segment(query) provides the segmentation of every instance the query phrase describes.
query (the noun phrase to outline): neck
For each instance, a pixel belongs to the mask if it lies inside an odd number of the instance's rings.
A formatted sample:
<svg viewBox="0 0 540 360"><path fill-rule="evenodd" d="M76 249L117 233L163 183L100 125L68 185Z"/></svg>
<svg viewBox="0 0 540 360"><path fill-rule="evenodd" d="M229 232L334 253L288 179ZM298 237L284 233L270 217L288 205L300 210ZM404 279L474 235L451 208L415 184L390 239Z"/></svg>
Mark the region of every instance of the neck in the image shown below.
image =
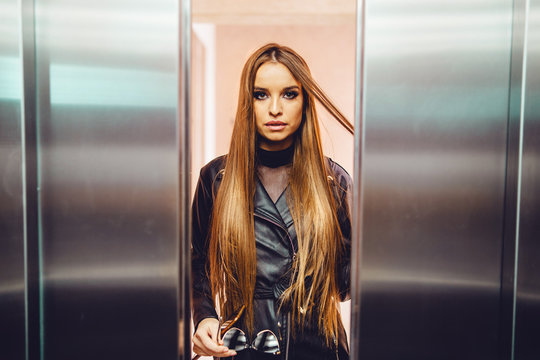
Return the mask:
<svg viewBox="0 0 540 360"><path fill-rule="evenodd" d="M257 149L257 157L259 164L269 167L274 168L285 165L291 164L293 159L294 151L294 146L290 145L288 148L281 150L271 151L260 148Z"/></svg>

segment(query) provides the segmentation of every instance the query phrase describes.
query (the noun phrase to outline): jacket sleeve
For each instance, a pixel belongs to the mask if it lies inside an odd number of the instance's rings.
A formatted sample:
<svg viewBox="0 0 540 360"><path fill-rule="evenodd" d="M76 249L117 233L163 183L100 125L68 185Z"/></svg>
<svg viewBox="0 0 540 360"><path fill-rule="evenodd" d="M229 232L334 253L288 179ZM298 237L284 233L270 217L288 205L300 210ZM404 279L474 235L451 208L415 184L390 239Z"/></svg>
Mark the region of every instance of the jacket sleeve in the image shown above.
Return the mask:
<svg viewBox="0 0 540 360"><path fill-rule="evenodd" d="M352 180L342 167L337 172L342 174L337 175L337 190L339 202L338 205L337 214L339 221L340 229L342 233L342 251L337 262L337 267L338 283L340 295L340 300L343 301L350 299L351 277L351 248L352 226L351 220L352 216Z"/></svg>
<svg viewBox="0 0 540 360"><path fill-rule="evenodd" d="M214 302L212 298L209 279L207 273L207 258L209 243L209 232L210 218L213 204L212 189L212 181L204 176L202 169L201 174L198 181L192 206L192 246L191 253L192 283L192 301L193 321L196 329L200 321L208 317L217 318Z"/></svg>

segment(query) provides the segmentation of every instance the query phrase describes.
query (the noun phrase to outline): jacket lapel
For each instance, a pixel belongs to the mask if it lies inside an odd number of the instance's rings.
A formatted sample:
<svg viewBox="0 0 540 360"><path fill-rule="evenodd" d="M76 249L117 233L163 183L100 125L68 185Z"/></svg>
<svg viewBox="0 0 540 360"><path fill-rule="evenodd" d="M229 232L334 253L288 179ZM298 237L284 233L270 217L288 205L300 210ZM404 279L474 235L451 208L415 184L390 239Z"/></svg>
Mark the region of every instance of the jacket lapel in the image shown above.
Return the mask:
<svg viewBox="0 0 540 360"><path fill-rule="evenodd" d="M275 206L281 217L286 227L290 237L293 242L294 250L296 252L298 248L297 241L297 237L292 216L287 199L288 195L289 188L288 186L282 194L281 194L276 203Z"/></svg>
<svg viewBox="0 0 540 360"><path fill-rule="evenodd" d="M261 216L277 224L282 228L287 231L292 243L293 249L290 250L296 253L298 246L297 237L292 216L287 200L288 186L280 196L275 204L270 197L259 179L257 179L254 203L254 211L256 215ZM291 245L288 240L283 239L287 244L289 248Z"/></svg>
<svg viewBox="0 0 540 360"><path fill-rule="evenodd" d="M288 191L288 187L287 187L280 196L275 204L275 206L282 219L284 223L287 228L291 226L293 222L292 214L291 214L287 200Z"/></svg>
<svg viewBox="0 0 540 360"><path fill-rule="evenodd" d="M262 184L257 177L256 184L255 194L254 201L254 210L255 214L266 218L276 223L285 228L286 228L285 224L278 210Z"/></svg>

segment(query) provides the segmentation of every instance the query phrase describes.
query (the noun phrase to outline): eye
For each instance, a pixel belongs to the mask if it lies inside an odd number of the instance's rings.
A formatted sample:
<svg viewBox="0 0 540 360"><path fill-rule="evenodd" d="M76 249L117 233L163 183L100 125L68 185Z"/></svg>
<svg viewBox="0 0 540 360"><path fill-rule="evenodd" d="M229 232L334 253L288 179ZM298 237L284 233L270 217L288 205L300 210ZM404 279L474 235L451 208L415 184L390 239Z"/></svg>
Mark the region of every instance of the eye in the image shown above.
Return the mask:
<svg viewBox="0 0 540 360"><path fill-rule="evenodd" d="M283 97L286 99L292 99L296 98L299 94L298 91L292 90L288 90L284 92Z"/></svg>
<svg viewBox="0 0 540 360"><path fill-rule="evenodd" d="M267 98L267 94L263 91L255 91L253 94L254 98L258 100L263 100Z"/></svg>

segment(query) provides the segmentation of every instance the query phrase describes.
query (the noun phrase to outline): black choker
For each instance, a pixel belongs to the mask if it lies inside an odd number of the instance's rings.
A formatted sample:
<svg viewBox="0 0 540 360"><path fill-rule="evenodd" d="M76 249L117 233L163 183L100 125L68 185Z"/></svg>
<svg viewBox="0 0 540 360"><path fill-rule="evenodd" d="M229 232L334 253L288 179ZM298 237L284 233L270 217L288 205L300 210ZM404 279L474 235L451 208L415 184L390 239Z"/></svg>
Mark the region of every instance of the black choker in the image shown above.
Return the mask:
<svg viewBox="0 0 540 360"><path fill-rule="evenodd" d="M292 162L294 153L294 146L291 146L283 150L274 151L270 151L259 148L257 150L257 154L258 160L260 164L267 167L274 168L293 163Z"/></svg>

